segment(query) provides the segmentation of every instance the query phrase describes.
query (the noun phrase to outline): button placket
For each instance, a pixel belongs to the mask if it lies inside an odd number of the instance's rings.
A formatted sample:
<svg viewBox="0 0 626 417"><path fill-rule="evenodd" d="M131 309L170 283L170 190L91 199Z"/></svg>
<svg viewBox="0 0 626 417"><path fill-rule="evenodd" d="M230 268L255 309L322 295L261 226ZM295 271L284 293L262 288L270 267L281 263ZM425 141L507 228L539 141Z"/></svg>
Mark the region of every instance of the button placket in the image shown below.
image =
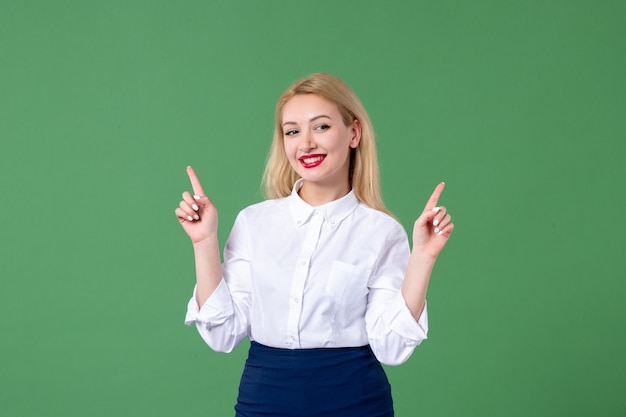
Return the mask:
<svg viewBox="0 0 626 417"><path fill-rule="evenodd" d="M299 324L302 311L302 302L304 295L304 289L309 273L309 269L310 261L317 246L321 229L324 219L321 215L315 212L306 226L305 239L298 257L298 267L295 268L290 291L290 298L287 322L287 337L286 344L288 348L300 347L299 332Z"/></svg>

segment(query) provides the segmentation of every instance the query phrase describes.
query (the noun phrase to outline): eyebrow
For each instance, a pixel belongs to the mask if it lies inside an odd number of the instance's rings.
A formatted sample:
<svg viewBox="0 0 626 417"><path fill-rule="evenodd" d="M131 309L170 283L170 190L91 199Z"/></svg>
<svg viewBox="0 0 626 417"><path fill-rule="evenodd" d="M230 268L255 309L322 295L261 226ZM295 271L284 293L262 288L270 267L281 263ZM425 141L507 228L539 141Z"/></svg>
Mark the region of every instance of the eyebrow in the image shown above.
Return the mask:
<svg viewBox="0 0 626 417"><path fill-rule="evenodd" d="M324 114L313 117L309 121L311 122L316 120L320 118L327 118L332 120L333 119L329 116ZM288 121L281 124L284 126L289 124L293 124L297 125L297 123L296 122Z"/></svg>

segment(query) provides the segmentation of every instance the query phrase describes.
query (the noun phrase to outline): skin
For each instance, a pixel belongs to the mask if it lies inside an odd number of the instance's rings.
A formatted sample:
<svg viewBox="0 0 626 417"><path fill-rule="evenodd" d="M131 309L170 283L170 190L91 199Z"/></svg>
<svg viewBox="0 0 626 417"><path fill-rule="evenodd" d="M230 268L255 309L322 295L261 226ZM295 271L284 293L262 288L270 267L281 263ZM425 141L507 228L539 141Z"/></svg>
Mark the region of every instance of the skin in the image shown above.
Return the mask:
<svg viewBox="0 0 626 417"><path fill-rule="evenodd" d="M421 214L415 222L412 235L413 247L402 287L402 293L408 307L415 319L419 319L425 305L426 295L432 271L438 256L454 230L454 225L451 221L451 217L444 206L438 206L438 201L445 186L443 182L437 185Z"/></svg>
<svg viewBox="0 0 626 417"><path fill-rule="evenodd" d="M220 258L220 250L217 233L218 229L218 220L217 209L210 199L206 196L202 186L193 168L188 165L187 172L192 185L193 195L188 192L184 192L179 207L174 211L181 225L193 243L197 285L196 294L196 300L199 306L203 305L220 283L222 276L222 268Z"/></svg>
<svg viewBox="0 0 626 417"><path fill-rule="evenodd" d="M335 105L315 95L296 95L283 108L284 149L292 167L305 181L299 192L302 199L314 206L333 201L345 195L350 191L349 176L349 161L350 149L358 146L361 136L361 125L356 119L350 126L345 126ZM185 191L175 213L181 225L191 240L194 248L197 287L196 300L201 307L220 283L222 276L219 245L217 236L218 224L217 209L207 196L193 168L186 167L194 194ZM443 182L438 184L414 224L412 236L413 246L401 291L408 307L415 319L419 318L424 308L429 281L437 258L454 230L454 225L444 206L438 206L438 202L445 186ZM315 158L300 160L306 156Z"/></svg>
<svg viewBox="0 0 626 417"><path fill-rule="evenodd" d="M349 158L351 149L358 146L361 136L361 127L359 121L355 120L351 125L345 127L340 113L336 106L330 102L316 95L308 94L295 96L286 103L283 109L283 137L285 153L292 167L305 181L299 192L300 197L309 204L316 206L335 200L347 194L351 188L349 182ZM323 157L323 161L317 166L310 166L302 162L301 158L312 155Z"/></svg>

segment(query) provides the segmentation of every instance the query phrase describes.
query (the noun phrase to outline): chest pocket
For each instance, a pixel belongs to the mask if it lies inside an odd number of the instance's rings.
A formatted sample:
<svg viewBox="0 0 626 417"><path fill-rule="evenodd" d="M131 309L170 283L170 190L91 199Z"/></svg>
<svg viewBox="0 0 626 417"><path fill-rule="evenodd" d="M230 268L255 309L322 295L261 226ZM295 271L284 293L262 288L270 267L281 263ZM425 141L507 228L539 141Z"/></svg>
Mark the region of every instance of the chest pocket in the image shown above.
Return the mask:
<svg viewBox="0 0 626 417"><path fill-rule="evenodd" d="M338 303L343 305L348 304L352 304L358 302L367 295L368 291L367 282L368 284L369 271L365 268L339 261L334 261L330 273L326 288L327 295L333 298Z"/></svg>

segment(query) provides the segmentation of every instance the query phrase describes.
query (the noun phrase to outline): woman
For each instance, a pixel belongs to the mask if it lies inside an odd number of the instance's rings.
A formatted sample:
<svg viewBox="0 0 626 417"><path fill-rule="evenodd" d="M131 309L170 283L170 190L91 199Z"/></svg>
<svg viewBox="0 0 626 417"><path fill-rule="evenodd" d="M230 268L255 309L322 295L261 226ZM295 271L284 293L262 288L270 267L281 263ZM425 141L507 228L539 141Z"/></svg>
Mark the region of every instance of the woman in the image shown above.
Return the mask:
<svg viewBox="0 0 626 417"><path fill-rule="evenodd" d="M327 74L314 74L296 82L277 100L274 137L263 180L268 200L240 211L224 250L224 262L221 266L217 230L217 211L203 189L192 167L187 168L195 195L185 192L175 214L194 245L197 284L188 306L186 324L195 323L204 341L216 351L229 352L247 336L252 342L241 382L236 410L238 416L394 416L389 384L380 363L395 365L404 362L427 335L426 292L435 260L455 228L445 207L436 205L445 185L439 183L414 225L412 252L404 229L387 211L381 199L373 130L366 112L356 95L340 79Z"/></svg>

